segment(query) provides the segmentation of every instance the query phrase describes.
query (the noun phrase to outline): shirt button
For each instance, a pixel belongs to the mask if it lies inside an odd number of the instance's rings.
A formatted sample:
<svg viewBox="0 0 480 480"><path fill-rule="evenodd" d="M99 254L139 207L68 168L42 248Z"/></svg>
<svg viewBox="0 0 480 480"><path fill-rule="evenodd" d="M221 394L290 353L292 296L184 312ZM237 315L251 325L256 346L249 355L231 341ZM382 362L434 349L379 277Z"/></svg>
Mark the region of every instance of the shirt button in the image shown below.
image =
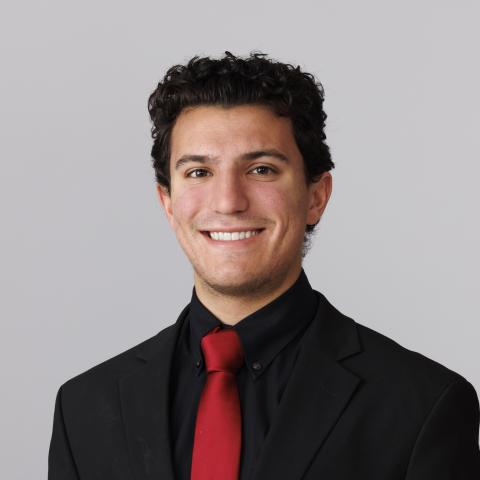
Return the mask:
<svg viewBox="0 0 480 480"><path fill-rule="evenodd" d="M262 369L262 364L259 362L254 362L252 365L253 370L258 371Z"/></svg>
<svg viewBox="0 0 480 480"><path fill-rule="evenodd" d="M201 366L201 362L199 359L196 363L196 367L199 368Z"/></svg>

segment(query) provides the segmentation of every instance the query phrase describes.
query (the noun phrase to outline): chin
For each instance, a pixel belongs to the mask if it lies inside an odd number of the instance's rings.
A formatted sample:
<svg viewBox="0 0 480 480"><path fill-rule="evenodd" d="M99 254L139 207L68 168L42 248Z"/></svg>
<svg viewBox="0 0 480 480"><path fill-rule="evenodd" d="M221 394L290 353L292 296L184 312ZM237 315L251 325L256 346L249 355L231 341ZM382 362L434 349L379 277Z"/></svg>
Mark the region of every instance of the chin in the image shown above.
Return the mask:
<svg viewBox="0 0 480 480"><path fill-rule="evenodd" d="M240 277L238 274L238 269L234 272L226 272L222 274L212 274L204 275L197 271L197 274L202 281L208 288L221 295L242 297L254 295L264 290L267 285L271 284L271 277L260 275L246 275L244 272Z"/></svg>

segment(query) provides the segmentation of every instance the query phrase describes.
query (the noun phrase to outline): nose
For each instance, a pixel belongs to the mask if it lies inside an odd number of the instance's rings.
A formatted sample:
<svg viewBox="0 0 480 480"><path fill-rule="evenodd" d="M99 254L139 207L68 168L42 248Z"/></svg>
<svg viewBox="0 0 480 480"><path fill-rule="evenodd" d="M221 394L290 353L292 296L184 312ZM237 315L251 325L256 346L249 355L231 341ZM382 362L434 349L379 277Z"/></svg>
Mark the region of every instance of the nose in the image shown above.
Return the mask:
<svg viewBox="0 0 480 480"><path fill-rule="evenodd" d="M239 175L231 171L223 174L218 174L215 182L212 182L213 191L211 197L213 210L219 213L230 214L242 212L248 209L248 199L245 185Z"/></svg>

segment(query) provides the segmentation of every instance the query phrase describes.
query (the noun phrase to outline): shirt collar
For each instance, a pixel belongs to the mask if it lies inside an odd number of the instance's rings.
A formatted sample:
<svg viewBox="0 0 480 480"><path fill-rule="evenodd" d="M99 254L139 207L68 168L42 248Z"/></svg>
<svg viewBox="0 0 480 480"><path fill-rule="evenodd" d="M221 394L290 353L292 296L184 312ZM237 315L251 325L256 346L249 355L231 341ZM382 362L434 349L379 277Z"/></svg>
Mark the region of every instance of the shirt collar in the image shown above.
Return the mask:
<svg viewBox="0 0 480 480"><path fill-rule="evenodd" d="M311 286L303 269L294 284L282 294L271 302L246 317L233 326L226 325L204 306L198 298L194 287L190 304L189 321L189 339L188 343L193 360L197 367L197 376L203 371L203 357L200 344L202 337L215 327L230 328L236 329L244 349L246 365L254 379L262 374L280 351L299 334L303 331L312 319L317 308L317 298Z"/></svg>

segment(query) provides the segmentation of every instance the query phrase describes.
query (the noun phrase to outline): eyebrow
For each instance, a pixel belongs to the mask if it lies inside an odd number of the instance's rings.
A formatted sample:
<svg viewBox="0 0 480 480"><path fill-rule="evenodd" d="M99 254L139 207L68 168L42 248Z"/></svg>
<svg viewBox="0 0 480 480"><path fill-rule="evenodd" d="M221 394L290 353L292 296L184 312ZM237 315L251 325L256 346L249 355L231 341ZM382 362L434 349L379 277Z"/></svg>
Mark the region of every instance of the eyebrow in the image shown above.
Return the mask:
<svg viewBox="0 0 480 480"><path fill-rule="evenodd" d="M240 155L239 159L244 161L248 161L255 160L262 157L272 157L287 163L289 161L287 156L275 149L266 149L264 150L259 150L248 152L244 154ZM205 155L185 154L180 157L177 161L175 165L175 169L177 170L187 163L194 162L202 164L218 162L218 157L208 156L210 155Z"/></svg>

